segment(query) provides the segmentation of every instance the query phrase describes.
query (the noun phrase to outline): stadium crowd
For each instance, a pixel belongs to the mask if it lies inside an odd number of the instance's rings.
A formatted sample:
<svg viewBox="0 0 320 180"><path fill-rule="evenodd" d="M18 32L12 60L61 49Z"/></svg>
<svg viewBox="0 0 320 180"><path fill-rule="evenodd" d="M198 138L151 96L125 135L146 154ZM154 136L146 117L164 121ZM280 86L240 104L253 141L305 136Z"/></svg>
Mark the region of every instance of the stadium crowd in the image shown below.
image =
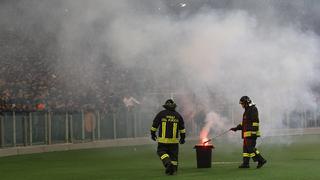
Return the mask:
<svg viewBox="0 0 320 180"><path fill-rule="evenodd" d="M70 88L65 88L66 78L51 72L47 67L42 67L48 65L43 60L35 59L28 62L19 64L19 63L13 65L2 66L0 74L7 74L0 79L1 97L1 109L4 111L23 111L46 110L64 111L68 110L87 109L98 109L107 111L114 107L118 106L122 104L122 99L127 92L123 91L126 87L130 78L126 78L128 72L124 70L120 72L120 76L113 76L122 80L116 80L120 83L116 86L110 85L110 81L106 80L97 85L96 81L92 84L88 82L89 89L83 90L82 84L74 81L67 82ZM109 73L113 71L105 66L108 72Z"/></svg>
<svg viewBox="0 0 320 180"><path fill-rule="evenodd" d="M85 80L86 75L85 71L81 72L74 72L71 70L64 70L63 63L59 63L58 53L56 49L50 50L49 44L54 40L42 41L39 43L35 40L24 36L18 37L16 32L13 34L9 31L0 33L2 35L0 44L2 51L0 54L0 93L1 99L0 106L2 111L31 111L40 110L69 111L81 109L96 109L108 111L113 107L123 104L121 99L127 94L133 95L139 99L138 93L129 91L136 82L132 81L132 77L130 70L124 68L118 67L106 57L99 61L99 79L95 79L90 81L81 81L80 73Z"/></svg>

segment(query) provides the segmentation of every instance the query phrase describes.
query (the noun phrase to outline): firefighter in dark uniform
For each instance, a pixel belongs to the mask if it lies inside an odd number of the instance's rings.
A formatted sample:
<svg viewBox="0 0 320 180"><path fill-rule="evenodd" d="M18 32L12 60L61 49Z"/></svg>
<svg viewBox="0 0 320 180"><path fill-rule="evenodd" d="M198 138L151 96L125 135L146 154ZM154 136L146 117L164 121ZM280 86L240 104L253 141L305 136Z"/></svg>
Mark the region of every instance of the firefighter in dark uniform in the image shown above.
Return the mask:
<svg viewBox="0 0 320 180"><path fill-rule="evenodd" d="M175 103L172 99L168 99L163 106L166 109L159 112L154 119L151 129L151 139L158 142L157 153L161 160L165 168L165 174L172 175L176 173L178 168L178 163L179 143L184 145L185 141L185 137L186 129L185 131L184 121L182 117L175 109L177 105ZM158 129L158 138L156 133ZM178 138L180 133L180 140Z"/></svg>
<svg viewBox="0 0 320 180"><path fill-rule="evenodd" d="M260 137L259 127L259 123L258 110L254 103L253 104L251 100L248 96L245 96L241 97L240 102L239 102L244 109L243 117L242 122L237 126L229 129L233 131L242 130L243 146L243 163L238 167L241 168L249 168L249 163L251 157L253 161L258 162L257 168L261 168L267 161L262 157L260 153L256 148L256 141L257 137Z"/></svg>

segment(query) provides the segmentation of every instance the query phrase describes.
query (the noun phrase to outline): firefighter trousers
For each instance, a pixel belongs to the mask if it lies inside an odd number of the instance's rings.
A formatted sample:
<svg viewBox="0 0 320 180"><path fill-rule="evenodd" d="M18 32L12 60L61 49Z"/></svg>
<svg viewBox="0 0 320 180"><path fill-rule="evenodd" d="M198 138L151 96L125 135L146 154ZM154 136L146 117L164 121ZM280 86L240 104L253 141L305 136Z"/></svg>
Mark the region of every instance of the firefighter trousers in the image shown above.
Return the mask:
<svg viewBox="0 0 320 180"><path fill-rule="evenodd" d="M170 144L158 143L157 153L161 160L164 166L165 167L166 167L170 164L172 164L176 172L177 171L178 163L178 162L179 144Z"/></svg>
<svg viewBox="0 0 320 180"><path fill-rule="evenodd" d="M243 141L243 164L248 165L249 163L250 158L252 158L254 162L260 162L264 161L264 159L261 155L260 153L255 146L256 146L256 138L244 138Z"/></svg>

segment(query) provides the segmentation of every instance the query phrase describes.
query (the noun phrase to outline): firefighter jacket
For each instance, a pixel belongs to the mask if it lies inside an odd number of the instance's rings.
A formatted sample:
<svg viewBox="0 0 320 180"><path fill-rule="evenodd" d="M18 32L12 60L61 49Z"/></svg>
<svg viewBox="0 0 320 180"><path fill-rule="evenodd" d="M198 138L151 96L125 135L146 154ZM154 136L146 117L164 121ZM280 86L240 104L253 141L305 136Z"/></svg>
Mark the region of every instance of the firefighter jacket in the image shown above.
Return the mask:
<svg viewBox="0 0 320 180"><path fill-rule="evenodd" d="M238 130L242 130L242 138L248 138L252 137L253 138L260 137L259 124L258 110L255 105L252 105L252 104L245 108L245 112L243 114L242 124L241 122L236 128Z"/></svg>
<svg viewBox="0 0 320 180"><path fill-rule="evenodd" d="M173 110L169 110L165 109L167 110L163 110L157 114L153 121L152 128L151 126L151 131L155 132L159 129L158 133L158 137L157 141L160 143L170 144L179 143L178 136L179 138L179 132L181 137L185 137L186 129L185 131L184 121L181 115L177 112Z"/></svg>

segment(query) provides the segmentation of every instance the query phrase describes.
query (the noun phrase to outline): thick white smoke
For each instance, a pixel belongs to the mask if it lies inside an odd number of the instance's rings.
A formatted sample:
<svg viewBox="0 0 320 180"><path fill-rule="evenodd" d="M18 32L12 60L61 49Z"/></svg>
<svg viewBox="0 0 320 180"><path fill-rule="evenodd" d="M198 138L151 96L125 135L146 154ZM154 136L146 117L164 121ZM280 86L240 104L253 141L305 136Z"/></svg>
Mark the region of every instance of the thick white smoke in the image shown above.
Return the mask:
<svg viewBox="0 0 320 180"><path fill-rule="evenodd" d="M317 74L315 67L319 54L318 50L319 46L317 37L311 32L303 32L294 27L281 27L275 26L266 30L261 27L256 25L256 20L250 17L246 13L240 12L234 12L222 18L213 13L198 16L189 23L191 28L189 33L188 40L183 47L179 49L179 56L178 60L184 68L186 72L192 74L192 84L198 87L207 84L215 91L222 92L229 101L237 104L239 98L243 95L249 95L256 103L259 108L262 121L263 128L274 127L282 127L281 119L284 112L289 112L298 108L314 108L316 104L309 86L314 82L316 82Z"/></svg>
<svg viewBox="0 0 320 180"><path fill-rule="evenodd" d="M294 24L286 26L271 23L265 24L244 11L233 10L235 11L218 12L206 10L186 19L176 19L157 16L132 16L115 20L111 27L112 31L108 31L109 40L114 44L115 57L125 61L126 65L134 64L142 58L142 64L148 64L155 74L160 74L170 71L171 65L175 65L176 73L181 71L189 85L195 92L201 87L210 87L212 91L222 93L225 99L236 104L242 95L249 95L259 106L262 127L265 129L283 126L281 119L284 112L289 112L301 107L308 108L315 108L315 102L309 86L316 81L317 75L315 66L318 61L319 53L318 36L310 31L302 31L299 26Z"/></svg>
<svg viewBox="0 0 320 180"><path fill-rule="evenodd" d="M306 30L298 23L282 23L287 17L280 20L271 14L279 15L286 12L277 13L276 6L263 2L261 6L245 5L234 2L231 7L226 6L218 9L199 3L183 2L183 7L179 1L170 3L163 1L152 2L145 0L128 0L108 1L98 0L96 1L62 1L56 4L53 10L51 5L45 5L49 1L33 3L37 8L24 9L23 4L18 5L31 17L41 17L42 14L51 15L50 22L43 21L47 29L54 29L58 39L58 44L61 49L61 53L59 70L78 75L77 83L83 82L84 88L93 86L98 81L101 74L96 70L100 68L99 58L106 56L117 65L130 69L139 67L139 71L145 72L145 77L153 77L158 86L153 89L158 92L165 92L184 89L194 92L206 106L211 107L208 98L208 90L220 95L224 102L235 105L238 112L242 111L237 102L242 95L249 95L258 106L263 130L267 133L269 128L283 127L282 119L283 113L302 108L310 109L315 107L315 101L310 87L317 82L318 73L315 68L319 60L319 37L311 29ZM234 122L226 118L227 122L238 123L241 118L241 113L236 113L238 121ZM110 80L118 77L110 76ZM176 3L177 6L169 8ZM192 9L193 5L198 9ZM87 82L93 83L87 86ZM39 13L30 13L34 11ZM213 109L208 111L217 111Z"/></svg>

